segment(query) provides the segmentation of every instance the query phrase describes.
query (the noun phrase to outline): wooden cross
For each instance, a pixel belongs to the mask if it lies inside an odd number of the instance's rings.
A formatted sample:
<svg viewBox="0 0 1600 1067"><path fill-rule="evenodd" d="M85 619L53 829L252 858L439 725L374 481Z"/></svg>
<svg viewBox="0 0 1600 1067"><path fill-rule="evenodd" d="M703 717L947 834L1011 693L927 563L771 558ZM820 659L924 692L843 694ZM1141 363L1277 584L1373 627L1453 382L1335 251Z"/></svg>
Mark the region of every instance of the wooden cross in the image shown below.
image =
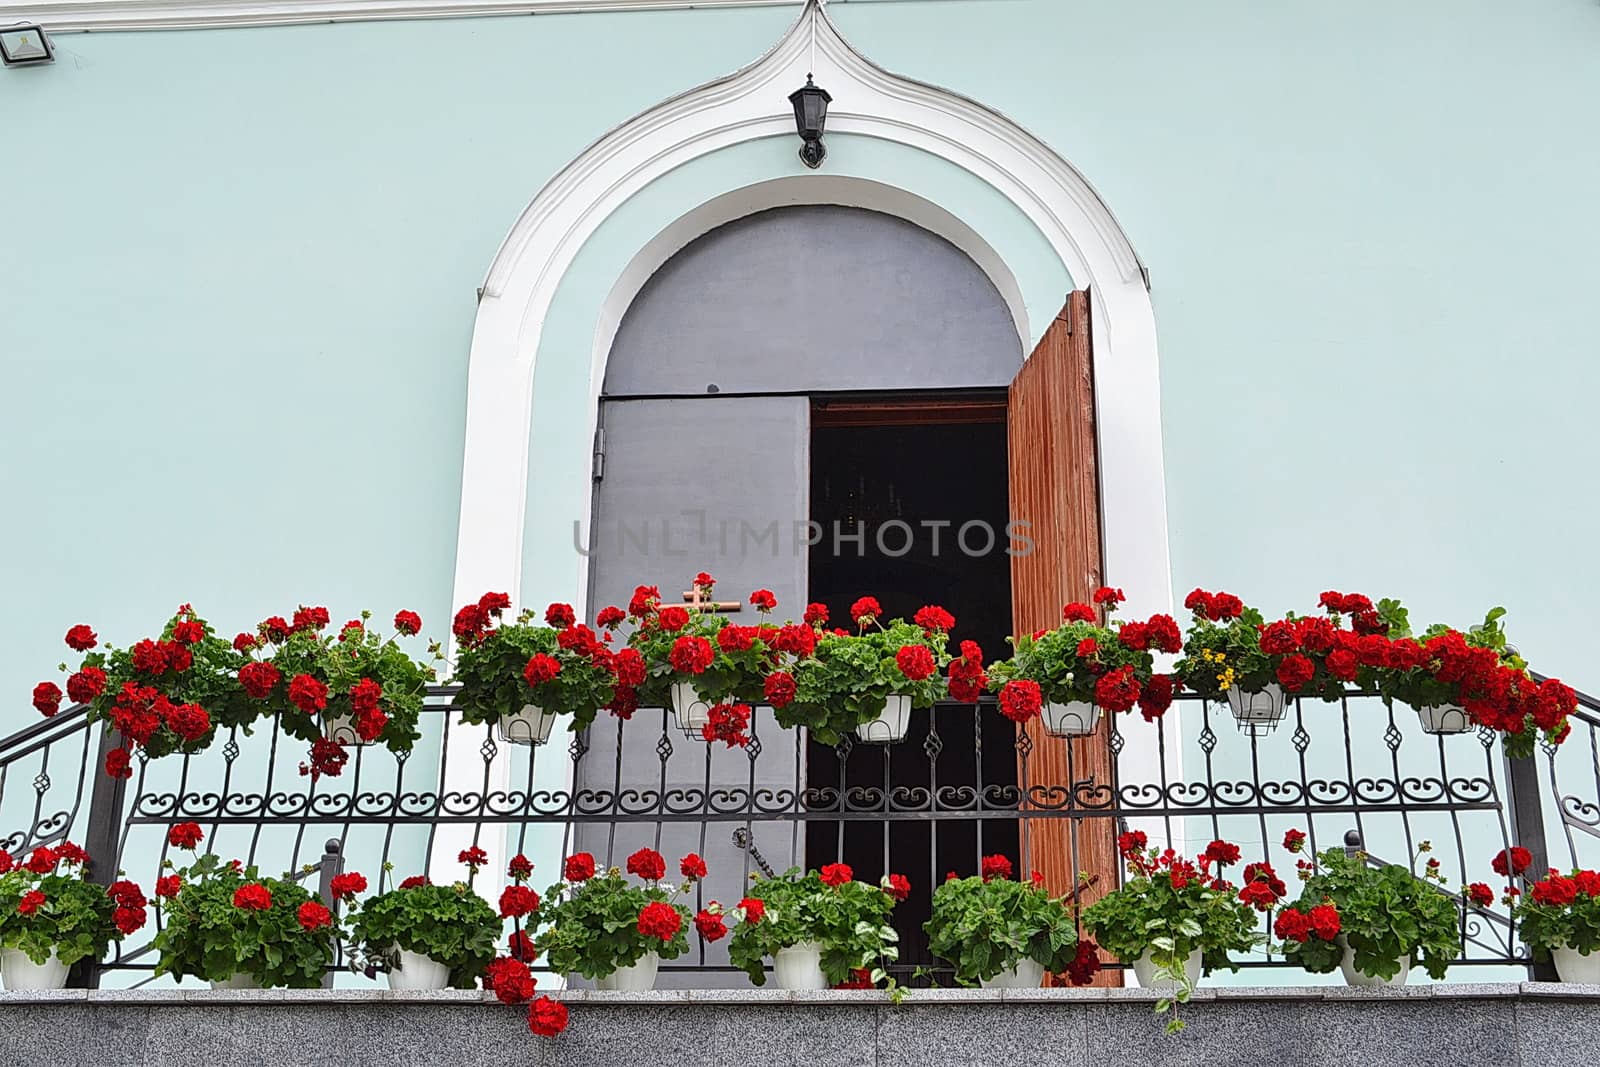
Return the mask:
<svg viewBox="0 0 1600 1067"><path fill-rule="evenodd" d="M705 598L704 590L697 586L682 594L685 603L692 609L706 612L721 613L732 613L741 611L743 606L739 601L725 602L713 601Z"/></svg>

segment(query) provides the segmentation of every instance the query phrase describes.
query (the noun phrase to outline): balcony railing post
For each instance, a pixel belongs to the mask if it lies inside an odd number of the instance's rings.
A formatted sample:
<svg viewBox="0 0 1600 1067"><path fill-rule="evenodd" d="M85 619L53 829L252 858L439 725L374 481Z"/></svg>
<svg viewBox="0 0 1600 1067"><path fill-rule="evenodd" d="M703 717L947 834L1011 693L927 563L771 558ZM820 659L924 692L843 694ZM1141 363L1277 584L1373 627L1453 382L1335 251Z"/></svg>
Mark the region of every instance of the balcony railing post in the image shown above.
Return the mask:
<svg viewBox="0 0 1600 1067"><path fill-rule="evenodd" d="M1542 791L1536 758L1507 758L1505 760L1507 787L1514 843L1528 850L1531 856L1529 873L1541 878L1549 868L1549 854L1546 840L1542 800ZM1529 979L1535 981L1558 981L1553 961L1539 961L1530 956L1528 963Z"/></svg>
<svg viewBox="0 0 1600 1067"><path fill-rule="evenodd" d="M344 863L341 839L333 838L325 842L324 851L319 862L318 895L324 905L337 916L340 902L334 896L332 887L333 879L343 872ZM322 984L323 988L333 988L333 972L329 971L323 977Z"/></svg>
<svg viewBox="0 0 1600 1067"><path fill-rule="evenodd" d="M91 858L89 879L105 887L117 880L120 867L120 845L126 797L126 779L113 777L104 771L107 756L119 746L118 738L107 721L100 725L100 741L94 765L88 769L92 790L83 846ZM69 985L75 988L97 988L104 965L86 959L80 966L74 968L69 978Z"/></svg>

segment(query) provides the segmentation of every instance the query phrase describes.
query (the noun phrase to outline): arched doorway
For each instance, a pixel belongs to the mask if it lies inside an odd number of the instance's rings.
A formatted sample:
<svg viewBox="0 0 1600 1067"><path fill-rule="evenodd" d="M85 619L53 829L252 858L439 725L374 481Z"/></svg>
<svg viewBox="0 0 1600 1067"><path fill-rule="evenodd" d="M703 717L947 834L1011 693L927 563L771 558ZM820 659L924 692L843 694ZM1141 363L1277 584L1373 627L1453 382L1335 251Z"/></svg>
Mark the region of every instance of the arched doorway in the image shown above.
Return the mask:
<svg viewBox="0 0 1600 1067"><path fill-rule="evenodd" d="M754 612L739 603L751 588L771 588L791 620L819 600L840 620L858 595L878 597L891 617L936 602L957 614L956 640L975 639L998 657L1017 617L1010 576L1032 553L1031 520L1013 513L1007 394L1024 364L1015 323L997 287L972 259L941 237L887 214L836 205L772 209L723 225L682 248L647 281L622 318L609 357L598 410L590 585L595 605L626 603L636 584L656 585L673 600L700 569L716 574L731 611ZM977 790L1014 787L1019 774L1012 727L999 717L946 708L917 721L908 740L865 762L812 743L788 759L751 760L600 722L590 742L601 751L616 751L622 780L690 790L726 781L772 791L878 785L914 788L930 779ZM886 827L811 821L802 835L758 825L755 844L776 869L847 861L869 882L891 872L911 874L920 888L897 912L906 963L921 963L920 931L932 886L946 869L973 873L982 853L1020 854L1016 822L971 820L929 824L928 833L890 836ZM636 826L582 842L612 860L648 843L705 854L714 873L710 896L733 894L752 864L723 829ZM1098 498L1091 465L1075 506L1095 530L1094 559L1073 561L1084 575L1098 571ZM758 711L764 752L785 733ZM1016 455L1030 477L1038 467L1032 435ZM1045 866L1057 843L1043 839L1033 865ZM1081 437L1092 441L1092 406L1069 413L1091 426ZM618 772L608 763L593 772L606 778Z"/></svg>

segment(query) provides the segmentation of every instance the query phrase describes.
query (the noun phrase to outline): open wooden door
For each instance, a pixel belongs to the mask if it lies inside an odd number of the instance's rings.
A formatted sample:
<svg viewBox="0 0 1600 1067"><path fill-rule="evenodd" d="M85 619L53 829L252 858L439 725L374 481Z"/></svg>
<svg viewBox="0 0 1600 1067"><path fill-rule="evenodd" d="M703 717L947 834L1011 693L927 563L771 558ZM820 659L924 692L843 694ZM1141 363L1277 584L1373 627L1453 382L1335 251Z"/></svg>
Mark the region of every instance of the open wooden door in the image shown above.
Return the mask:
<svg viewBox="0 0 1600 1067"><path fill-rule="evenodd" d="M1032 552L1011 557L1014 633L1025 634L1059 625L1065 603L1088 600L1101 582L1102 559L1089 292L1073 291L1010 386L1007 396L1011 519L1031 523ZM1070 893L1080 870L1096 880L1080 897L1086 904L1117 885L1118 867L1113 819L1035 819L1023 823L1024 852L1054 893ZM1090 779L1108 787L1113 783L1109 717L1104 717L1095 736L1071 741L1048 738L1036 727L1029 731L1035 746L1025 761L1028 785L1066 787ZM1097 985L1121 985L1120 971L1102 971Z"/></svg>

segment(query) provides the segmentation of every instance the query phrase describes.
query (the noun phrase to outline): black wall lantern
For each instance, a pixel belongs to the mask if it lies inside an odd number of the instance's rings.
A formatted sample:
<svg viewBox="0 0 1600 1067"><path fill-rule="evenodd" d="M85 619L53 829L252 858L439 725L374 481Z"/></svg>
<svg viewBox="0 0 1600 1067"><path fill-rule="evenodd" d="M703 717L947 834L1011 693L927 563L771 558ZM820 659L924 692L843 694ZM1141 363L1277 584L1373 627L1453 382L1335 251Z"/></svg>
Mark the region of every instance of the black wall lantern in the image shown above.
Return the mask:
<svg viewBox="0 0 1600 1067"><path fill-rule="evenodd" d="M799 155L807 167L818 168L827 154L822 142L828 107L832 97L825 90L814 85L812 76L808 73L806 85L792 93L789 98L794 110L797 131L803 142Z"/></svg>

